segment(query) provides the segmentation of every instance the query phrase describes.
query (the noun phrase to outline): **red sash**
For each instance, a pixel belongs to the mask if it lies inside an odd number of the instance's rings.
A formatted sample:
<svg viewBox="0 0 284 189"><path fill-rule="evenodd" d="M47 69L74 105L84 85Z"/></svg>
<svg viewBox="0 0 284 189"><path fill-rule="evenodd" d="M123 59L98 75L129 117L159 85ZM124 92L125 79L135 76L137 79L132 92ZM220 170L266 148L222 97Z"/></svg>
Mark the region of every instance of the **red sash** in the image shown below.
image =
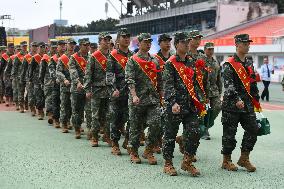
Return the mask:
<svg viewBox="0 0 284 189"><path fill-rule="evenodd" d="M12 64L14 60L16 56L17 55L12 55L13 56L10 56L11 61L12 59Z"/></svg>
<svg viewBox="0 0 284 189"><path fill-rule="evenodd" d="M5 52L3 55L2 53L2 57L7 63L10 57L9 56L9 54L8 56Z"/></svg>
<svg viewBox="0 0 284 189"><path fill-rule="evenodd" d="M20 53L19 53L16 55L17 57L20 61L22 63L24 59L24 55L23 55Z"/></svg>
<svg viewBox="0 0 284 189"><path fill-rule="evenodd" d="M100 50L96 50L98 51L95 51L92 55L97 61L101 66L104 71L106 71L106 68L107 64L106 66L107 60L107 58L102 54Z"/></svg>
<svg viewBox="0 0 284 189"><path fill-rule="evenodd" d="M24 57L25 59L28 63L29 65L31 63L32 59L32 55L30 54L26 54Z"/></svg>
<svg viewBox="0 0 284 189"><path fill-rule="evenodd" d="M200 116L204 116L207 113L204 105L197 99L194 89L193 81L192 78L194 73L193 69L186 66L182 63L177 61L175 55L174 55L170 57L169 60L173 65L181 78L187 89L187 90L191 97L195 106L199 112L200 114Z"/></svg>
<svg viewBox="0 0 284 189"><path fill-rule="evenodd" d="M57 54L53 55L51 58L51 60L52 58L57 65L58 60Z"/></svg>
<svg viewBox="0 0 284 189"><path fill-rule="evenodd" d="M234 57L229 57L227 61L233 68L237 74L242 83L245 88L248 95L249 95L254 106L255 111L260 112L262 111L262 109L259 102L250 94L250 83L251 79L249 74L247 73L245 69L242 65L241 63L235 61Z"/></svg>
<svg viewBox="0 0 284 189"><path fill-rule="evenodd" d="M138 57L137 54L134 54L132 57L135 62L139 65L142 70L148 77L151 81L155 89L157 90L157 72L159 72L160 71L156 69L156 64L152 62L146 61Z"/></svg>
<svg viewBox="0 0 284 189"><path fill-rule="evenodd" d="M60 58L60 59L66 68L69 69L68 62L69 64L69 60L68 55L67 57L64 53Z"/></svg>
<svg viewBox="0 0 284 189"><path fill-rule="evenodd" d="M78 53L76 53L72 55L73 57L79 65L83 72L84 71L85 73L87 62L84 57L78 55Z"/></svg>
<svg viewBox="0 0 284 189"><path fill-rule="evenodd" d="M163 72L164 68L165 62L158 54L154 54L154 56L158 59L160 67L160 68Z"/></svg>
<svg viewBox="0 0 284 189"><path fill-rule="evenodd" d="M128 57L126 57L118 53L119 52L115 49L111 51L111 54L114 59L118 62L123 69L125 69L127 61L128 61Z"/></svg>
<svg viewBox="0 0 284 189"><path fill-rule="evenodd" d="M46 61L48 64L50 61L50 57L46 54L44 54L42 58L42 61Z"/></svg>
<svg viewBox="0 0 284 189"><path fill-rule="evenodd" d="M34 55L33 57L38 64L40 64L42 57L38 54Z"/></svg>
<svg viewBox="0 0 284 189"><path fill-rule="evenodd" d="M196 79L206 99L206 94L204 89L203 80L204 77L203 76L202 69L206 70L207 71L208 71L205 65L205 61L202 59L198 59L198 61L197 59L195 63L196 69Z"/></svg>

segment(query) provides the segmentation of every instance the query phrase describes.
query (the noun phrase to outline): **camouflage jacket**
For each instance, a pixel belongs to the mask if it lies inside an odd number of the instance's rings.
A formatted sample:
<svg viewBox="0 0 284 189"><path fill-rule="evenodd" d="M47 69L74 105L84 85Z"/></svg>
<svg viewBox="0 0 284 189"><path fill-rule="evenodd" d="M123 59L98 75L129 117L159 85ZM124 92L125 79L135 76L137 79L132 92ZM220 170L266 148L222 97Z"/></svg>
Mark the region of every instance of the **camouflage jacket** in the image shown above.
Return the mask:
<svg viewBox="0 0 284 189"><path fill-rule="evenodd" d="M59 57L58 63L56 67L56 76L60 83L61 89L60 87L61 92L70 92L70 86L66 86L64 83L65 80L69 80L67 81L71 82L71 79L68 65L65 65L61 59ZM67 57L70 59L70 56Z"/></svg>
<svg viewBox="0 0 284 189"><path fill-rule="evenodd" d="M55 54L57 55L52 55L54 56L50 57L50 63L48 65L49 74L50 80L53 85L57 82L58 82L56 75L56 69L58 62L58 58L59 60L60 56L59 54Z"/></svg>
<svg viewBox="0 0 284 189"><path fill-rule="evenodd" d="M207 56L206 58L206 65L209 69L208 78L208 96L209 98L214 97L220 97L222 92L222 84L221 73L221 69L219 64L214 58L210 59Z"/></svg>
<svg viewBox="0 0 284 189"><path fill-rule="evenodd" d="M157 54L158 55L162 58L165 63L171 55L173 55L170 50L169 57L168 58L164 57L160 49Z"/></svg>
<svg viewBox="0 0 284 189"><path fill-rule="evenodd" d="M28 72L28 81L33 83L36 84L41 84L41 82L39 80L39 76L40 62L37 62L34 57L33 55L33 58L32 58Z"/></svg>
<svg viewBox="0 0 284 189"><path fill-rule="evenodd" d="M162 92L162 76L160 72L157 73L157 88L154 87L151 81L147 75L144 72L135 60L134 60L132 56L128 61L126 67L125 79L129 89L135 88L137 96L140 98L140 104L138 105L146 105L159 104L160 102L160 95ZM160 68L159 64L156 58L150 55L148 56L150 57L145 57L138 53L136 54L139 58L143 59L147 61L151 61L155 64L157 69L161 69ZM129 94L129 98L130 102L132 102L132 98L131 94Z"/></svg>
<svg viewBox="0 0 284 189"><path fill-rule="evenodd" d="M84 90L80 91L77 90L77 85L79 81L82 85L84 84L85 70L82 69L79 64L75 59L75 58L72 56L76 54L76 53L71 56L68 64L69 68L70 75L71 81L71 87L70 92L73 93L82 93L86 92ZM80 52L77 52L77 54L78 56L84 58L87 62L88 56L89 55L83 56L82 56Z"/></svg>
<svg viewBox="0 0 284 189"><path fill-rule="evenodd" d="M191 97L182 79L172 63L168 60L165 65L165 69L163 73L164 88L165 94L165 102L167 109L168 112L172 112L172 107L176 102L179 106L180 104L181 109L180 113L182 114L186 114L193 111L196 112L197 110L194 105L192 101ZM178 55L176 55L176 61L184 63L184 65L191 68L195 71L195 63L192 58L186 57L185 61L182 61ZM198 96L196 88L198 85L196 81L196 75L194 74L192 78L196 96Z"/></svg>
<svg viewBox="0 0 284 189"><path fill-rule="evenodd" d="M26 58L24 58L22 66L22 69L20 75L20 81L23 82L28 82L28 71L30 71L29 67L30 65L30 64Z"/></svg>
<svg viewBox="0 0 284 189"><path fill-rule="evenodd" d="M49 71L50 57L48 56L49 59L42 59L39 70L39 79L42 85L44 85L46 87L52 87L52 82Z"/></svg>
<svg viewBox="0 0 284 189"><path fill-rule="evenodd" d="M120 91L120 96L127 96L128 94L128 89L127 85L125 81L125 71L124 69L112 55L109 55L108 62L107 62L106 81L107 86L109 86L111 93L116 89ZM117 52L119 54L125 57L128 57L128 59L133 55L133 51L129 51L126 53L118 49Z"/></svg>
<svg viewBox="0 0 284 189"><path fill-rule="evenodd" d="M13 65L13 61L11 57L10 57L8 61L4 70L4 79L7 80L11 80L12 79L11 74L12 69ZM14 56L16 55L11 55Z"/></svg>
<svg viewBox="0 0 284 189"><path fill-rule="evenodd" d="M232 66L227 62L225 62L223 66L223 70L224 70L223 74L224 84L224 94L222 106L222 110L233 112L254 112L254 107L249 96L246 91L240 79ZM252 81L250 88L251 92L250 92L253 97L257 100L259 100L259 90L258 90L256 81L254 81L253 83ZM247 61L243 62L239 59L239 58L235 53L234 57L236 61L241 63L245 68L248 73L249 73L248 66L251 66L252 70L254 70L253 65L249 65ZM243 109L239 109L236 107L236 103L241 100L244 102L245 107ZM255 75L254 72L251 76L251 78L255 79Z"/></svg>
<svg viewBox="0 0 284 189"><path fill-rule="evenodd" d="M87 92L92 92L94 97L101 98L109 98L110 95L106 83L106 72L96 58L92 55L91 55L88 61L88 63L86 69L86 73L84 81L84 88L86 91ZM110 55L108 54L103 54L106 58ZM104 63L107 64L107 62Z"/></svg>
<svg viewBox="0 0 284 189"><path fill-rule="evenodd" d="M16 78L20 79L20 75L22 68L23 60L20 60L17 55L16 56L13 62L13 68L12 66L11 76L12 78ZM24 53L26 52L20 51L19 55L20 53L23 57L26 53Z"/></svg>

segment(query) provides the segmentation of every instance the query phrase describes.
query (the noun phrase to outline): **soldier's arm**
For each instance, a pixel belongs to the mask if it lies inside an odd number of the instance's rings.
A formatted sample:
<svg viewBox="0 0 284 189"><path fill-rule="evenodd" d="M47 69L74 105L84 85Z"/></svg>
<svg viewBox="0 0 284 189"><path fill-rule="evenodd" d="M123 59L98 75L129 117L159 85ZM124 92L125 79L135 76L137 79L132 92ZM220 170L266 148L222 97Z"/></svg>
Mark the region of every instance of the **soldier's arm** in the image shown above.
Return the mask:
<svg viewBox="0 0 284 189"><path fill-rule="evenodd" d="M209 89L210 86L209 85L209 71L205 70L203 72L203 85L204 89L207 99L208 99L210 87Z"/></svg>
<svg viewBox="0 0 284 189"><path fill-rule="evenodd" d="M28 81L31 82L32 82L33 77L36 64L37 64L34 58L32 58L32 60L30 64L30 69L28 73Z"/></svg>
<svg viewBox="0 0 284 189"><path fill-rule="evenodd" d="M40 84L44 84L44 79L46 72L47 62L43 60L42 60L40 65L39 72L39 81L42 83Z"/></svg>
<svg viewBox="0 0 284 189"><path fill-rule="evenodd" d="M56 75L57 79L61 82L59 83L63 83L66 79L65 75L64 74L64 65L60 59L56 67Z"/></svg>
<svg viewBox="0 0 284 189"><path fill-rule="evenodd" d="M116 90L115 79L115 74L114 70L115 62L111 56L110 54L107 62L106 77L106 85L110 88L111 88L112 91Z"/></svg>
<svg viewBox="0 0 284 189"><path fill-rule="evenodd" d="M175 73L175 69L172 64L173 63L167 62L166 63L164 67L163 76L164 85L165 101L172 107L176 102L176 96L177 94L175 86L175 78L176 80Z"/></svg>
<svg viewBox="0 0 284 189"><path fill-rule="evenodd" d="M6 67L4 71L4 75L5 79L10 79L11 75L12 64L12 60L10 58L9 60Z"/></svg>
<svg viewBox="0 0 284 189"><path fill-rule="evenodd" d="M78 70L79 69L77 65L77 63L72 56L71 56L70 60L68 64L69 66L69 70L71 79L71 83L76 86L77 85L79 81L79 77Z"/></svg>
<svg viewBox="0 0 284 189"><path fill-rule="evenodd" d="M157 72L157 90L160 96L160 97L164 97L163 86L162 72L160 71L161 72ZM160 66L159 62L155 57L155 60L154 60L157 66L157 70L160 70Z"/></svg>
<svg viewBox="0 0 284 189"><path fill-rule="evenodd" d="M50 78L53 80L51 81L56 81L56 62L54 62L53 58L48 66L48 71L49 69Z"/></svg>
<svg viewBox="0 0 284 189"><path fill-rule="evenodd" d="M93 92L92 91L92 87L91 87L93 83L92 77L93 75L93 71L95 62L94 58L90 57L87 64L85 77L84 78L84 88L87 93Z"/></svg>
<svg viewBox="0 0 284 189"><path fill-rule="evenodd" d="M135 85L136 85L135 76L135 67L134 63L135 64L133 60L131 59L133 58L130 58L127 63L126 65L125 74L125 79L128 87L132 96L136 96Z"/></svg>
<svg viewBox="0 0 284 189"><path fill-rule="evenodd" d="M18 58L16 56L12 64L13 66L12 65L11 76L12 78L16 78L16 74L18 70L19 64Z"/></svg>
<svg viewBox="0 0 284 189"><path fill-rule="evenodd" d="M253 73L251 75L252 80L253 78L253 82L251 82L251 94L255 99L259 101L260 98L259 93L258 86L257 88L256 76L255 74L253 65L251 66L252 68Z"/></svg>
<svg viewBox="0 0 284 189"><path fill-rule="evenodd" d="M20 81L23 82L25 81L26 73L28 65L28 62L25 60L24 60L22 65L22 69L20 75Z"/></svg>

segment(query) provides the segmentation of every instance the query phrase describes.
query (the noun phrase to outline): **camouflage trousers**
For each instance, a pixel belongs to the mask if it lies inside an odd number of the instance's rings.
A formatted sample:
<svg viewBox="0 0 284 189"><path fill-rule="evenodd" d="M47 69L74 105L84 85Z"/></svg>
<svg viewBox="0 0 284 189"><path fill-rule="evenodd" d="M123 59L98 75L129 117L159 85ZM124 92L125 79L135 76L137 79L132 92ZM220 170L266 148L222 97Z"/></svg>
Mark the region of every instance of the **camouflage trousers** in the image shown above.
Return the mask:
<svg viewBox="0 0 284 189"><path fill-rule="evenodd" d="M59 120L60 118L60 85L57 83L56 82L53 86L52 91L51 102L52 100L52 107L53 119Z"/></svg>
<svg viewBox="0 0 284 189"><path fill-rule="evenodd" d="M98 136L101 126L104 130L105 134L109 136L110 132L109 121L109 110L108 112L109 106L109 101L111 101L107 98L102 98L92 97L91 101L92 117L91 131L94 138L98 139Z"/></svg>
<svg viewBox="0 0 284 189"><path fill-rule="evenodd" d="M4 79L0 77L0 96L2 96L3 97L5 93L5 85L3 80Z"/></svg>
<svg viewBox="0 0 284 189"><path fill-rule="evenodd" d="M240 123L244 130L245 130L242 141L241 148L242 151L248 152L252 151L255 144L257 140L257 136L258 128L256 120L256 116L254 112L242 112L244 113L234 112L222 111L222 117L221 119L223 127L222 146L222 151L221 153L226 155L230 155L235 148L236 146L237 140L236 142L235 136L237 132L238 123Z"/></svg>
<svg viewBox="0 0 284 189"><path fill-rule="evenodd" d="M13 94L13 98L14 104L15 102L17 106L18 104L18 89L19 81L17 79L13 79L12 82Z"/></svg>
<svg viewBox="0 0 284 189"><path fill-rule="evenodd" d="M6 79L4 80L5 86L5 96L8 97L12 97L13 96L12 81L11 79Z"/></svg>
<svg viewBox="0 0 284 189"><path fill-rule="evenodd" d="M44 110L43 109L45 105L45 101L44 92L40 84L38 83L34 83L34 87L33 90L35 98L35 101L36 109L40 110Z"/></svg>
<svg viewBox="0 0 284 189"><path fill-rule="evenodd" d="M211 128L214 124L214 122L221 110L221 102L220 97L211 97L213 98L209 98L210 102L210 107L211 107L207 112L207 113L204 118L204 123L207 128Z"/></svg>
<svg viewBox="0 0 284 189"><path fill-rule="evenodd" d="M173 154L175 146L175 142L179 127L181 122L183 125L183 132L182 136L184 145L184 152L188 154L189 155L195 155L199 145L200 136L199 121L197 112L192 112L185 114L174 114L171 112L166 112L165 119L164 137L163 140L163 156L165 160L170 160L174 157Z"/></svg>
<svg viewBox="0 0 284 189"><path fill-rule="evenodd" d="M27 86L26 86L28 98L28 103L29 107L34 107L35 105L35 99L34 88L34 84L31 82L27 83Z"/></svg>
<svg viewBox="0 0 284 189"><path fill-rule="evenodd" d="M88 129L91 129L92 121L92 112L91 105L91 101L90 99L86 99L85 108L84 107L85 112L86 126Z"/></svg>
<svg viewBox="0 0 284 189"><path fill-rule="evenodd" d="M60 122L64 124L65 124L69 121L70 121L72 113L71 104L71 93L69 92L61 92L60 95Z"/></svg>
<svg viewBox="0 0 284 189"><path fill-rule="evenodd" d="M75 129L77 129L81 128L82 122L83 124L84 114L84 110L85 102L86 96L85 98L85 93L79 93L73 92L75 93L71 93L71 98L72 116L72 125L73 125Z"/></svg>
<svg viewBox="0 0 284 189"><path fill-rule="evenodd" d="M46 109L46 113L52 113L52 90L53 92L52 86L48 85L45 85L44 88L45 104Z"/></svg>
<svg viewBox="0 0 284 189"><path fill-rule="evenodd" d="M19 82L18 85L18 99L19 105L23 105L24 107L25 101L25 92L26 82Z"/></svg>
<svg viewBox="0 0 284 189"><path fill-rule="evenodd" d="M154 147L156 144L158 140L159 133L161 129L161 116L160 105L154 105L156 104L150 105L138 105L136 106L131 104L130 106L129 104L129 122L130 126L129 131L129 141L130 139L129 147L130 147L137 151L140 145L140 138L141 132L145 131L143 126L147 126L148 128L146 143L147 146Z"/></svg>
<svg viewBox="0 0 284 189"><path fill-rule="evenodd" d="M121 131L122 127L124 127L126 122L128 121L128 96L124 96L120 97L111 99L110 106L109 105L110 123L110 132L111 140L115 142L118 142L120 139L121 135Z"/></svg>

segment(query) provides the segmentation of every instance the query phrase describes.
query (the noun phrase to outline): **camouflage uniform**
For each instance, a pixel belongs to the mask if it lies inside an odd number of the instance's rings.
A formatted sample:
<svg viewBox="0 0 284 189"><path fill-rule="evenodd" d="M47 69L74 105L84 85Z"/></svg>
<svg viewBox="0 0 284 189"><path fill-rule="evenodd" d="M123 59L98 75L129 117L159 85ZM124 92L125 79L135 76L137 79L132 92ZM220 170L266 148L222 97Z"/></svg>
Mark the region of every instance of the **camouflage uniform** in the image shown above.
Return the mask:
<svg viewBox="0 0 284 189"><path fill-rule="evenodd" d="M13 93L12 95L12 84L10 79L10 75L8 78L6 75L6 71L5 71L9 64L10 58L10 57L14 55L13 54L8 52L5 54L8 55L9 58L6 60L2 57L0 61L1 61L0 72L0 76L3 80L3 84L4 88L3 90L5 98L6 97L12 97ZM13 48L13 44L8 44L8 48L10 45L10 47L12 46Z"/></svg>
<svg viewBox="0 0 284 189"><path fill-rule="evenodd" d="M147 148L153 148L157 142L159 133L161 129L161 122L160 99L160 95L162 92L162 77L160 72L157 73L157 90L153 85L151 81L148 77L143 71L140 67L138 63L131 57L128 62L126 66L126 72L125 74L126 82L130 90L134 88L140 101L138 105L133 105L133 100L131 94L129 94L129 113L130 131L129 129L130 137L130 142L128 146L136 154L140 145L139 139L141 132L143 128L141 128L141 123L145 123L148 127L148 136L146 142ZM142 56L139 52L136 55L143 60L150 61L156 64L157 69L161 69L156 58L152 56L146 57ZM138 40L151 40L151 35L144 33L138 36Z"/></svg>
<svg viewBox="0 0 284 189"><path fill-rule="evenodd" d="M1 55L2 52L1 51L6 50L6 46L0 46L0 99L0 103L2 103L4 94L5 92L5 87L3 78L5 66L6 66L6 60L5 62L4 58L1 57L2 53ZM4 52L3 53L4 55Z"/></svg>
<svg viewBox="0 0 284 189"><path fill-rule="evenodd" d="M11 72L13 64L13 60L15 56L16 55L11 55L7 63L4 71L4 75L5 89L5 96L13 97L13 87L16 90L14 87L13 81L11 76ZM18 101L14 101L15 99L12 100L16 103Z"/></svg>
<svg viewBox="0 0 284 189"><path fill-rule="evenodd" d="M257 140L257 134L258 128L256 120L256 115L254 111L254 107L249 96L240 79L232 66L226 61L223 66L224 72L223 76L224 80L224 94L222 106L222 119L221 117L223 127L222 146L222 154L226 155L230 155L235 148L236 142L235 136L237 131L238 123L240 123L245 131L243 137L241 148L241 152L248 152L252 151L255 144ZM251 82L250 90L250 94L259 102L259 93L256 82ZM242 62L239 57L235 53L234 58L236 62L240 62L247 72L248 73L250 72L248 68L250 66L253 71L253 65L248 64L248 61ZM236 36L235 37L235 42L250 42L248 34L241 34ZM244 108L240 109L235 105L239 101L244 101ZM251 76L252 79L255 79L255 75L254 72Z"/></svg>

